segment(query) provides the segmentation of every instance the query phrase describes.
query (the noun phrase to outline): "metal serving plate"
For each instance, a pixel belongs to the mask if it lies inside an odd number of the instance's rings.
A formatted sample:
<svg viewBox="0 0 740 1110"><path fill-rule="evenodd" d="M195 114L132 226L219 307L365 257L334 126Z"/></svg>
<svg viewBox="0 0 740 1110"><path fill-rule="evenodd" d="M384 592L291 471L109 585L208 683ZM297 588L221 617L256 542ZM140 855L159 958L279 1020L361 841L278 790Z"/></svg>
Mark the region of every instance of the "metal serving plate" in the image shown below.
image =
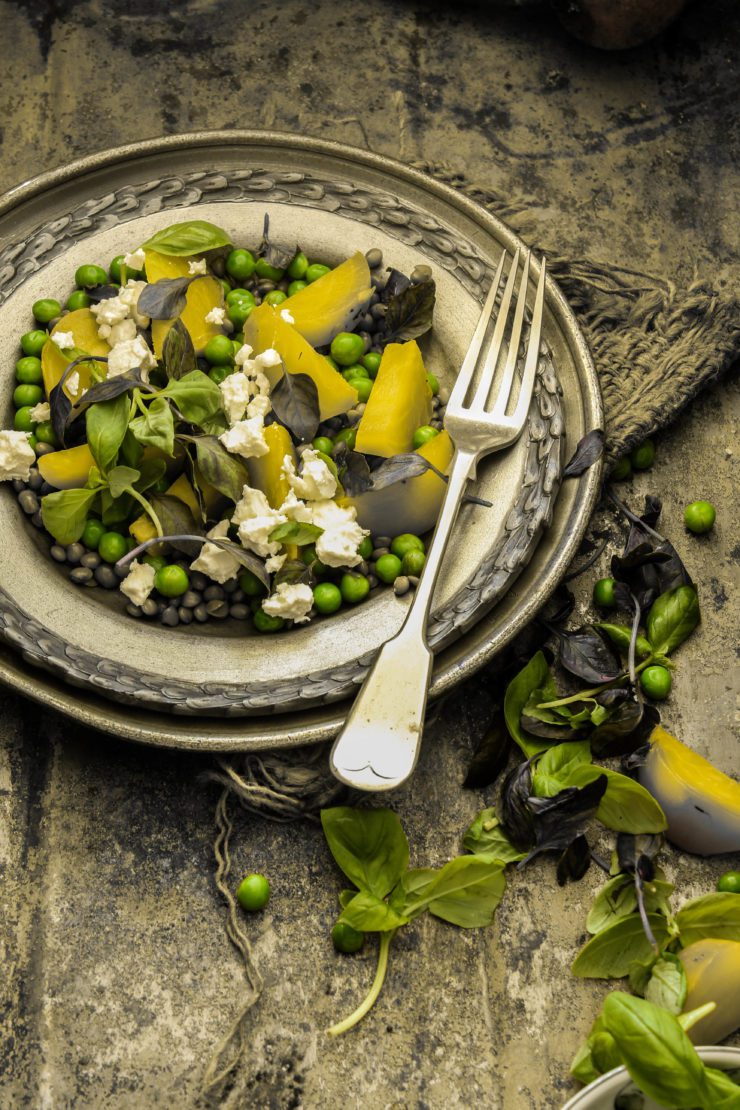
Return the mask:
<svg viewBox="0 0 740 1110"><path fill-rule="evenodd" d="M0 374L6 427L18 335L27 328L34 299L71 287L74 270L82 261L103 261L140 243L157 228L191 215L225 226L237 242L257 242L266 211L277 242L300 243L309 255L337 262L353 250L381 246L386 262L406 271L422 261L432 266L439 290L434 332L424 351L429 367L448 384L466 349L490 275L503 247L513 251L520 240L499 221L453 190L392 161L336 144L265 132L226 132L177 136L94 155L16 188L0 201ZM144 742L213 748L273 746L327 738L343 719L342 701L352 694L378 646L398 629L409 601L386 592L346 614L277 636L245 635L235 623L172 630L126 618L119 596L76 588L48 558L39 534L25 523L10 488L0 489L0 631L9 648L0 661L0 677L13 686L91 724ZM549 281L537 388L525 434L514 448L481 468L478 492L495 503L491 509L465 505L438 591L431 631L438 657L431 696L438 696L484 663L531 618L557 583L584 532L598 489L599 467L559 488L561 463L586 431L602 423L598 386L583 338L555 283Z"/></svg>

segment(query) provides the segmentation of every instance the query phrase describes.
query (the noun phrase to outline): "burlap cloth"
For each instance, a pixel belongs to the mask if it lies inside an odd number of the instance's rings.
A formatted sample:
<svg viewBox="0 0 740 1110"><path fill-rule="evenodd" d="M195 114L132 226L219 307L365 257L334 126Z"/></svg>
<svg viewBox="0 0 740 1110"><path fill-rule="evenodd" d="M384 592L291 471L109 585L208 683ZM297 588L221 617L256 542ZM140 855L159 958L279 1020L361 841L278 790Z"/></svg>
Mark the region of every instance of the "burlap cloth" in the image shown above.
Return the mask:
<svg viewBox="0 0 740 1110"><path fill-rule="evenodd" d="M560 258L544 227L538 227L539 205L508 200L489 188L474 185L445 165L415 162L414 166L454 187L503 220L547 255L549 269L575 312L591 350L603 395L608 465L650 435L667 426L694 397L732 367L740 355L740 302L736 296L718 293L707 281L698 278L686 289L659 277L616 267L590 259ZM344 792L328 771L326 746L220 760L218 768L205 777L222 787L216 810L215 883L226 904L226 932L243 960L247 990L243 1008L216 1048L204 1075L204 1103L224 1107L243 1105L247 1069L238 1067L249 1041L248 1015L262 991L262 982L232 889L230 851L233 822L229 812L230 799L236 799L242 809L281 821L315 818L320 808L337 801Z"/></svg>

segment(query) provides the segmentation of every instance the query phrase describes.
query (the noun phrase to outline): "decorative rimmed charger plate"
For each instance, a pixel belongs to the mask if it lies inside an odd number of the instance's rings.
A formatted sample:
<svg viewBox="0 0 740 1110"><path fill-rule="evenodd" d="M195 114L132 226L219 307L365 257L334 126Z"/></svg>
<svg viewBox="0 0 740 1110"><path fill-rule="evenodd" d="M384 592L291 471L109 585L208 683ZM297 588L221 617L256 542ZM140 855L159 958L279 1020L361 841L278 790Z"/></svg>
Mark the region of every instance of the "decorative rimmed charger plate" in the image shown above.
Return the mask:
<svg viewBox="0 0 740 1110"><path fill-rule="evenodd" d="M630 1078L625 1067L621 1066L606 1073L578 1093L563 1106L562 1110L614 1110L616 1100L620 1095L624 1098L637 1090ZM701 1046L696 1051L706 1066L726 1071L733 1071L740 1068L740 1048L728 1046ZM643 1104L640 1110L665 1110L661 1106L643 1095Z"/></svg>
<svg viewBox="0 0 740 1110"><path fill-rule="evenodd" d="M84 261L101 261L141 243L157 229L177 219L201 217L225 227L237 242L257 242L267 212L275 241L300 244L309 255L336 263L356 249L382 248L386 262L408 272L420 262L431 264L439 291L434 332L424 346L428 367L447 383L464 354L502 246L512 251L521 243L500 221L451 189L386 158L327 142L266 132L214 132L165 138L94 155L14 189L0 203L0 380L7 427L18 336L27 328L33 300L72 286L74 270ZM48 558L41 535L24 523L11 489L0 489L0 633L11 650L0 658L0 677L13 686L91 724L145 742L215 748L278 746L327 738L342 722L341 702L351 696L380 644L399 628L409 599L399 600L388 591L346 614L277 636L245 635L235 623L173 629L133 621L123 614L120 597L75 587ZM438 696L478 668L531 618L557 583L582 536L598 491L599 466L560 488L561 463L584 433L602 422L596 375L575 319L555 284L549 281L538 379L527 428L516 446L480 467L478 490L494 507L464 506L439 587L430 630L437 657L431 696Z"/></svg>

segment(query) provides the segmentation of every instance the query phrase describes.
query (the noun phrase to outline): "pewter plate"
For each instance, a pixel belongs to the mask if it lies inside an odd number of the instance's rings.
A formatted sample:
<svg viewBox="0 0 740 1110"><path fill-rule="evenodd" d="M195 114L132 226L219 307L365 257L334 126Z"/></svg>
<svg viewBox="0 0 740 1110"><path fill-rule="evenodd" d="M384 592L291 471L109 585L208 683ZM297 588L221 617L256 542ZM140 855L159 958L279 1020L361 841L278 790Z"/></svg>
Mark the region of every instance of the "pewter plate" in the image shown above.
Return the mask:
<svg viewBox="0 0 740 1110"><path fill-rule="evenodd" d="M614 1110L616 1099L621 1096L625 1101L628 1095L637 1093L637 1087L631 1082L626 1068L622 1066L606 1073L580 1091L562 1107L562 1110ZM696 1050L701 1059L707 1066L726 1071L733 1071L740 1068L740 1049L728 1046L702 1046ZM639 1110L667 1110L662 1105L643 1095Z"/></svg>
<svg viewBox="0 0 740 1110"><path fill-rule="evenodd" d="M191 216L224 225L238 243L257 241L267 211L275 239L300 244L309 255L337 262L353 250L381 246L386 262L406 271L422 261L432 266L439 290L435 329L424 350L429 367L448 384L467 347L490 276L503 246L513 251L520 241L499 221L449 188L389 160L335 144L270 133L225 132L173 137L95 155L17 188L0 201L0 369L7 427L17 336L29 326L30 306L38 296L71 287L74 270L82 261L101 261L137 245L164 224ZM75 588L47 558L40 535L26 525L10 489L0 489L0 631L11 652L20 653L28 682L18 681L18 665L0 664L5 681L90 722L145 741L181 745L195 734L209 747L237 747L321 739L335 731L343 716L341 702L352 694L381 643L399 628L408 602L386 592L346 614L274 637L247 636L234 624L170 630L133 621L123 615L120 597ZM432 695L438 695L482 664L534 613L554 587L583 533L598 489L598 468L560 488L561 463L584 432L602 423L598 389L590 358L572 315L554 283L549 283L537 387L526 432L515 447L481 467L478 493L494 502L492 509L465 505L438 592L430 631L437 658ZM128 706L98 712L102 697ZM184 728L168 713L191 717Z"/></svg>

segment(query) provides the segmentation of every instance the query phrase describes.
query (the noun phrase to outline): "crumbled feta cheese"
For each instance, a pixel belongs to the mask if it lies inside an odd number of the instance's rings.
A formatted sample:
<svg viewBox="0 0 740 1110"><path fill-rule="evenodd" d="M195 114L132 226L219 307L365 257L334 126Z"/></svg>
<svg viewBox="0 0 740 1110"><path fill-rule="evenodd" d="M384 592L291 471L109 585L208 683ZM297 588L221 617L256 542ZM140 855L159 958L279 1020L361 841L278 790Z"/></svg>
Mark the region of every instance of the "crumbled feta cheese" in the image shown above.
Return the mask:
<svg viewBox="0 0 740 1110"><path fill-rule="evenodd" d="M356 520L356 510L352 507L341 507L334 500L311 501L312 523L323 529L322 534L316 539L316 552L319 559L328 566L354 566L362 561L358 547L368 532L360 527Z"/></svg>
<svg viewBox="0 0 740 1110"><path fill-rule="evenodd" d="M236 365L241 366L250 361L252 351L252 347L248 344L244 343L236 353L234 360Z"/></svg>
<svg viewBox="0 0 740 1110"><path fill-rule="evenodd" d="M205 543L198 556L191 564L191 569L202 572L218 583L223 583L235 577L239 572L241 565L238 559L228 551L212 543ZM228 536L229 526L229 520L222 520L207 533L207 537L213 539L223 539Z"/></svg>
<svg viewBox="0 0 740 1110"><path fill-rule="evenodd" d="M236 506L232 522L238 526L239 539L243 546L263 558L278 554L281 546L279 542L269 542L269 535L275 527L286 522L286 517L283 512L272 509L263 492L245 485L243 488L242 497Z"/></svg>
<svg viewBox="0 0 740 1110"><path fill-rule="evenodd" d="M205 259L199 259L197 260L192 260L188 261L188 271L191 276L205 275L207 272L207 264Z"/></svg>
<svg viewBox="0 0 740 1110"><path fill-rule="evenodd" d="M27 479L30 473L30 469L36 458L34 451L29 442L27 433L22 431L8 430L0 430L0 480Z"/></svg>
<svg viewBox="0 0 740 1110"><path fill-rule="evenodd" d="M143 338L137 334L135 339L122 342L113 347L108 356L107 378L111 378L119 376L135 368L142 368L144 381L148 380L148 371L156 366L156 360Z"/></svg>
<svg viewBox="0 0 740 1110"><path fill-rule="evenodd" d="M264 419L272 409L272 405L269 397L265 394L258 394L247 404L246 415L248 418L260 417Z"/></svg>
<svg viewBox="0 0 740 1110"><path fill-rule="evenodd" d="M155 574L155 568L147 563L140 563L135 559L131 565L128 575L120 584L120 589L134 605L140 606L146 601L154 586Z"/></svg>
<svg viewBox="0 0 740 1110"><path fill-rule="evenodd" d="M289 324L294 324L295 322L294 318L288 308L281 310L280 315L282 320Z"/></svg>
<svg viewBox="0 0 740 1110"><path fill-rule="evenodd" d="M313 605L313 592L310 586L303 584L280 583L274 593L262 603L262 610L270 616L291 619L296 623L304 623L309 619L308 615Z"/></svg>
<svg viewBox="0 0 740 1110"><path fill-rule="evenodd" d="M127 306L131 317L137 326L143 328L149 326L150 321L149 317L138 312L137 307L139 298L143 290L147 284L145 281L129 279L125 287L121 289L118 295L123 304Z"/></svg>
<svg viewBox="0 0 740 1110"><path fill-rule="evenodd" d="M286 497L280 507L280 512L284 515L286 519L302 523L312 523L312 510L311 506L298 499L294 491L291 489Z"/></svg>
<svg viewBox="0 0 740 1110"><path fill-rule="evenodd" d="M133 252L125 255L123 259L123 262L125 266L133 270L140 270L144 267L146 259L145 251L142 247Z"/></svg>
<svg viewBox="0 0 740 1110"><path fill-rule="evenodd" d="M137 335L137 328L135 323L131 318L127 318L119 323L111 326L108 330L108 336L106 337L111 347L114 347L120 343L127 342L135 339Z"/></svg>
<svg viewBox="0 0 740 1110"><path fill-rule="evenodd" d="M225 307L215 306L205 315L205 321L220 326L224 324L226 313Z"/></svg>
<svg viewBox="0 0 740 1110"><path fill-rule="evenodd" d="M130 307L122 298L120 291L117 296L105 299L96 304L90 304L90 311L95 316L98 327L98 333L101 338L108 338L110 331L104 331L128 318L130 314Z"/></svg>
<svg viewBox="0 0 740 1110"><path fill-rule="evenodd" d="M65 386L68 392L72 395L76 397L79 390L80 381L79 372L75 370L66 378Z"/></svg>
<svg viewBox="0 0 740 1110"><path fill-rule="evenodd" d="M292 457L287 454L284 459L282 469L292 490L302 499L312 501L331 499L337 490L337 481L327 464L319 456L319 451L309 449L304 452L301 458L301 473L299 477L296 473Z"/></svg>
<svg viewBox="0 0 740 1110"><path fill-rule="evenodd" d="M219 438L226 449L245 458L261 457L269 452L269 446L264 437L264 420L260 415L245 420L237 421L226 431Z"/></svg>
<svg viewBox="0 0 740 1110"><path fill-rule="evenodd" d="M223 398L223 406L230 424L233 424L243 419L248 404L253 394L253 387L250 379L245 373L240 371L227 376L219 385Z"/></svg>
<svg viewBox="0 0 740 1110"><path fill-rule="evenodd" d="M275 573L281 569L287 558L287 553L271 556L265 561L265 568L267 572L271 574Z"/></svg>
<svg viewBox="0 0 740 1110"><path fill-rule="evenodd" d="M74 334L71 332L55 331L51 336L51 340L60 350L64 350L72 348L75 346Z"/></svg>
<svg viewBox="0 0 740 1110"><path fill-rule="evenodd" d="M50 406L49 402L41 402L37 404L30 410L29 415L30 419L36 423L39 423L49 421L51 417Z"/></svg>
<svg viewBox="0 0 740 1110"><path fill-rule="evenodd" d="M274 348L268 348L256 356L255 362L260 370L274 367L282 364L282 358Z"/></svg>

